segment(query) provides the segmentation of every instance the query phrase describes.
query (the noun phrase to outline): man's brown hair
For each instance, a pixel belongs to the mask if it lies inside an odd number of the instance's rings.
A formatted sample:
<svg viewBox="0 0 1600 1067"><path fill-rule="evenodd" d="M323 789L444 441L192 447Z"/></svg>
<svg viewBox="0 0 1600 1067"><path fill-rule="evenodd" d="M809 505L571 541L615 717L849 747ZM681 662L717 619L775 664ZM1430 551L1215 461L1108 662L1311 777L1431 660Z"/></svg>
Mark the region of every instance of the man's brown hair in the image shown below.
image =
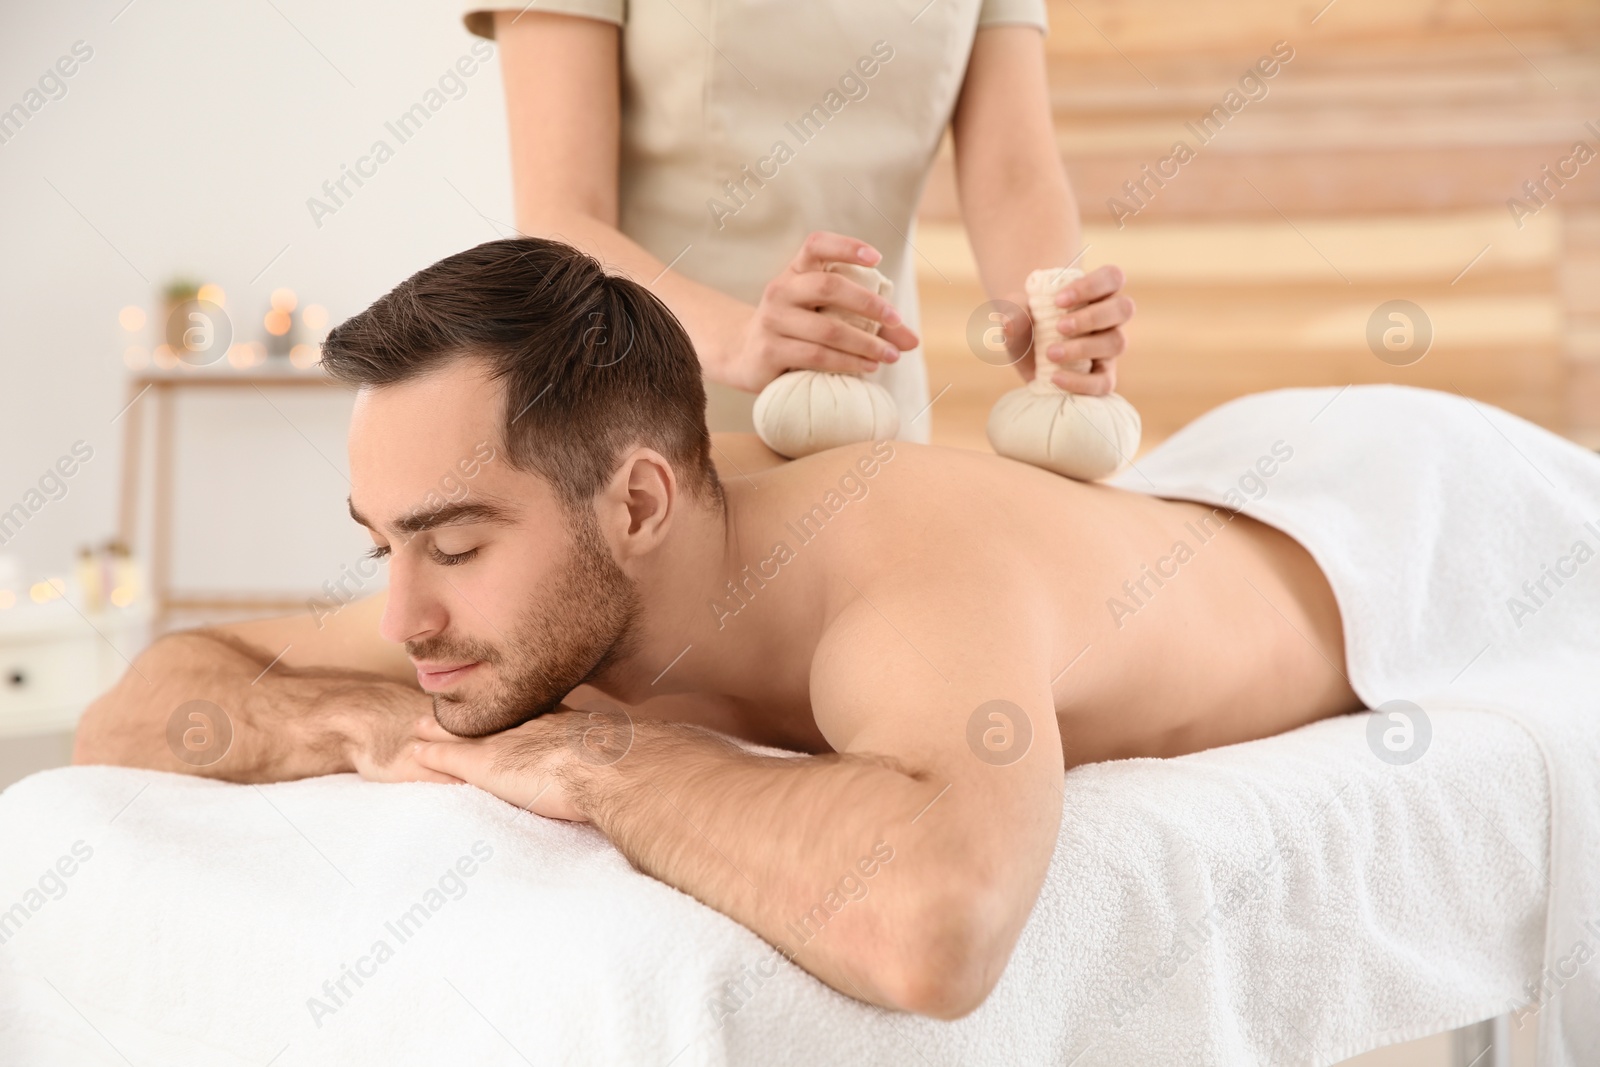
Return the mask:
<svg viewBox="0 0 1600 1067"><path fill-rule="evenodd" d="M504 388L502 436L510 465L546 478L569 509L586 505L614 472L623 450L643 443L667 457L687 490L720 506L722 490L711 460L700 366L690 338L668 308L642 284L607 272L595 258L559 241L523 236L487 242L448 257L410 276L364 311L338 325L323 342L322 367L334 379L354 385L381 386L408 380L462 358L480 358Z"/></svg>

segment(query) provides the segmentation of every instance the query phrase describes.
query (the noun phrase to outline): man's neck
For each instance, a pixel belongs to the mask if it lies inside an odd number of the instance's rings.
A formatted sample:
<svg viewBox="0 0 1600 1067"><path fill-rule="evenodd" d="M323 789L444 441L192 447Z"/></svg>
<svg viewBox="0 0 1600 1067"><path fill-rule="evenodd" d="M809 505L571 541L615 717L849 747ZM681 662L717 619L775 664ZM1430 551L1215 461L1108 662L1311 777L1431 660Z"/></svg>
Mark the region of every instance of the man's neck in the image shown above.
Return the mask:
<svg viewBox="0 0 1600 1067"><path fill-rule="evenodd" d="M775 628L782 620L755 613L735 626L726 625L730 590L744 568L762 554L751 541L749 495L756 490L752 485L724 485L724 508L683 497L669 537L637 576L641 609L628 653L591 684L614 699L630 704L673 693L695 693L736 697L760 694L771 666L770 653L783 645Z"/></svg>

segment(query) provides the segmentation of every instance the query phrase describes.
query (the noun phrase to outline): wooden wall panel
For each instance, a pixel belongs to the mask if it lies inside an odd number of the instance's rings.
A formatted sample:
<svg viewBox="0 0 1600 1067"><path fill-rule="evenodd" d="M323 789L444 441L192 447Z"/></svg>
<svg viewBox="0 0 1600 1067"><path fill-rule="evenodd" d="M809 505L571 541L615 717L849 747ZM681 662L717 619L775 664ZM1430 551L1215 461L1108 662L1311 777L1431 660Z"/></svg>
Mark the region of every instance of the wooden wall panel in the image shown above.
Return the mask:
<svg viewBox="0 0 1600 1067"><path fill-rule="evenodd" d="M1600 446L1600 161L1585 166L1520 225L1506 204L1553 166L1580 140L1600 150L1600 4L1589 0L1342 0L1284 4L1275 0L1051 0L1048 51L1057 140L1084 218L1088 265L1117 261L1140 308L1122 370L1123 392L1141 408L1152 441L1232 395L1286 385L1402 380L1484 399ZM940 440L984 448L982 424L995 395L1014 385L1015 372L986 366L965 350L966 319L983 300L959 221L948 137L925 192L916 241L927 258L921 280L927 350L935 391L950 386L935 407L935 433ZM1394 298L1412 299L1434 320L1435 346L1419 364L1399 369L1380 362L1365 346L1366 319L1379 304ZM1205 144L1185 122L1197 122L1278 39L1291 42L1296 56ZM1159 187L1146 180L1137 201L1125 189L1182 138L1197 151L1195 159Z"/></svg>

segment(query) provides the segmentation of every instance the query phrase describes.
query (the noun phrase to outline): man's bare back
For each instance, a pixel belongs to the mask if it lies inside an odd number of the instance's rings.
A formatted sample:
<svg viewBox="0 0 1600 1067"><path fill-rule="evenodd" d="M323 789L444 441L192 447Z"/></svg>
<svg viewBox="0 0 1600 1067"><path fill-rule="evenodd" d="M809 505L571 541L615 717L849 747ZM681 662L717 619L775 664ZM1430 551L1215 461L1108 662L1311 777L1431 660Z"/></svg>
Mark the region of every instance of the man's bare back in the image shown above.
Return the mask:
<svg viewBox="0 0 1600 1067"><path fill-rule="evenodd" d="M989 454L899 442L846 447L787 463L750 435L720 434L714 436L729 501L730 526L744 564L705 609L726 630L761 621L790 640L759 649L748 690L659 700L654 707L680 706L678 716L762 743L820 753L831 747L814 720L811 702L815 654L843 607L858 596L884 615L881 643L914 648L919 629L965 632L967 620L948 591L988 571L1030 588L1026 600L1009 603L1010 641L1041 637L1047 642L1066 765L1133 756L1169 756L1266 736L1361 706L1344 675L1343 637L1334 596L1315 562L1295 540L1240 513L1071 480ZM888 602L905 607L903 617L886 611Z"/></svg>

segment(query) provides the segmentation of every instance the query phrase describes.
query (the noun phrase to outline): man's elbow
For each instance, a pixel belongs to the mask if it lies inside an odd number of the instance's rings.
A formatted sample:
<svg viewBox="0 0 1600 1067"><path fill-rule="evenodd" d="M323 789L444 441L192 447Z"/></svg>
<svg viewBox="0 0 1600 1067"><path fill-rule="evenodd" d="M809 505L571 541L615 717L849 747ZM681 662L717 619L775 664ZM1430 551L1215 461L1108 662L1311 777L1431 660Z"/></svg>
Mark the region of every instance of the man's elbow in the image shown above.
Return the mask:
<svg viewBox="0 0 1600 1067"><path fill-rule="evenodd" d="M931 895L909 918L906 935L885 983L891 1005L900 1010L945 1020L956 1020L973 1012L987 999L1005 969L1020 930L1012 920L1013 903L994 891L949 886Z"/></svg>
<svg viewBox="0 0 1600 1067"><path fill-rule="evenodd" d="M165 720L160 699L152 694L166 695L165 688L153 688L152 678L158 684L194 653L177 634L160 638L137 655L119 681L88 705L80 716L74 736L72 759L74 765L99 764L165 768L158 760L165 752Z"/></svg>
<svg viewBox="0 0 1600 1067"><path fill-rule="evenodd" d="M135 752L134 733L125 708L125 686L119 683L90 704L80 717L74 736L72 759L73 765L141 765Z"/></svg>
<svg viewBox="0 0 1600 1067"><path fill-rule="evenodd" d="M91 704L80 718L74 735L71 762L75 765L83 765L111 762L102 757L101 740L101 719L95 704Z"/></svg>

